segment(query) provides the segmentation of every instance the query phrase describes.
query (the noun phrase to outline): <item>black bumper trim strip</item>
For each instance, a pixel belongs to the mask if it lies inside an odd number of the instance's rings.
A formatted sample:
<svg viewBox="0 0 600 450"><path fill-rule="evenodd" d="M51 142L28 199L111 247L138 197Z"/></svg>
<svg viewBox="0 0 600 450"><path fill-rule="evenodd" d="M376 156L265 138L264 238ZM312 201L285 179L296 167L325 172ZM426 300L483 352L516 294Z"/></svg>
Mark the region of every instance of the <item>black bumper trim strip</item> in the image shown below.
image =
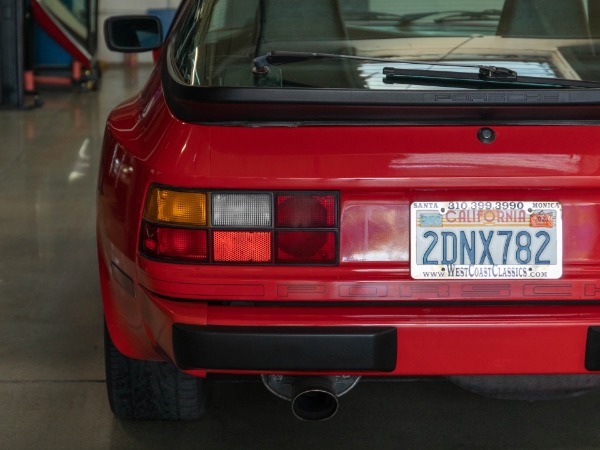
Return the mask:
<svg viewBox="0 0 600 450"><path fill-rule="evenodd" d="M201 326L176 323L173 327L173 346L176 364L182 369L232 370L251 371L355 371L391 372L396 368L397 350L397 334L395 328L387 327L255 327Z"/></svg>
<svg viewBox="0 0 600 450"><path fill-rule="evenodd" d="M588 328L586 343L585 368L589 371L600 371L600 326L594 326Z"/></svg>

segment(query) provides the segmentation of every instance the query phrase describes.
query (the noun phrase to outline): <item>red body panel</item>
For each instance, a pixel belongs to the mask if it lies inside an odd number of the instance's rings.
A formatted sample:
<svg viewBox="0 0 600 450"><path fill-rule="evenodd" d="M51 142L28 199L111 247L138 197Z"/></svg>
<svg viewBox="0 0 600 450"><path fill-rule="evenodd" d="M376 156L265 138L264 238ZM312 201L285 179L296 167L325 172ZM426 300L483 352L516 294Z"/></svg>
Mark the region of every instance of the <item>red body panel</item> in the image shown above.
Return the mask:
<svg viewBox="0 0 600 450"><path fill-rule="evenodd" d="M144 91L115 109L108 120L100 172L98 210L98 237L105 315L115 345L128 356L147 359L173 358L170 331L173 323L245 326L305 325L392 326L398 329L397 368L390 375L568 373L583 373L587 327L600 325L600 230L600 214L600 127L588 125L493 125L498 137L492 145L478 141L476 132L487 123L459 126L429 125L252 127L187 124L175 119L166 105L157 70ZM145 193L152 183L185 188L259 190L331 190L340 192L340 264L336 267L289 267L188 265L153 262L138 255L138 236ZM467 200L557 201L562 203L564 234L563 277L558 280L419 281L411 279L409 264L409 204L415 201ZM256 306L215 306L214 301L254 301ZM115 277L115 269L130 278L135 295Z"/></svg>

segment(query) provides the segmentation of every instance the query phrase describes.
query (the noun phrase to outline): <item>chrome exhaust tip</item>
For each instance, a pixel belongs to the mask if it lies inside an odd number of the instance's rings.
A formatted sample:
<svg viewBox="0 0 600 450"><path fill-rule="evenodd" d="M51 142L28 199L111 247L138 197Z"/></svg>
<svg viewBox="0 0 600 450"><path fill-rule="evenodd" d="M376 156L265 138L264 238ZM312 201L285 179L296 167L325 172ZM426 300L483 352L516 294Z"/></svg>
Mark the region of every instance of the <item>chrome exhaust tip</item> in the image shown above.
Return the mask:
<svg viewBox="0 0 600 450"><path fill-rule="evenodd" d="M360 376L307 376L262 375L262 380L268 390L277 396L291 402L293 414L299 419L307 421L323 421L331 418L337 413L339 406L338 398L352 389L360 381Z"/></svg>
<svg viewBox="0 0 600 450"><path fill-rule="evenodd" d="M325 377L311 377L299 379L294 385L292 403L292 411L297 418L307 421L321 421L326 420L334 416L338 410L339 402L335 391L333 378Z"/></svg>

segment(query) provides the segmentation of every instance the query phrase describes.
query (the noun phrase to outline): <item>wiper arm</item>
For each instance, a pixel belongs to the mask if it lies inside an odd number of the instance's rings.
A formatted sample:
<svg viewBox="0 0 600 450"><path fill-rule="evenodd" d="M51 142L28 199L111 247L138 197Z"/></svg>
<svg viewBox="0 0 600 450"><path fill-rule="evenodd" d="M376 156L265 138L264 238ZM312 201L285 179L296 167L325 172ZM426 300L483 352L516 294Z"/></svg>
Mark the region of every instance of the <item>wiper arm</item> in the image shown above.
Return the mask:
<svg viewBox="0 0 600 450"><path fill-rule="evenodd" d="M397 14L384 12L374 11L343 11L343 18L350 21L355 20L368 20L373 21L377 20L384 21L394 21L403 20L405 16Z"/></svg>
<svg viewBox="0 0 600 450"><path fill-rule="evenodd" d="M504 67L488 66L479 66L478 77L483 80L496 81L518 81L518 75L516 71Z"/></svg>
<svg viewBox="0 0 600 450"><path fill-rule="evenodd" d="M282 65L310 60L325 59L337 59L352 60L370 62L379 62L393 64L408 64L426 66L436 66L472 68L477 69L482 66L472 65L445 63L428 62L409 60L359 56L344 54L338 54L311 52L275 51L271 51L263 55L254 58L253 62L255 74L265 74L269 72L268 65Z"/></svg>
<svg viewBox="0 0 600 450"><path fill-rule="evenodd" d="M290 63L300 62L309 60L324 59L344 59L364 61L397 62L389 59L364 57L344 54L336 54L312 52L271 51L263 55L259 56L253 59L254 69L255 74L265 74L269 72L268 65L282 65Z"/></svg>

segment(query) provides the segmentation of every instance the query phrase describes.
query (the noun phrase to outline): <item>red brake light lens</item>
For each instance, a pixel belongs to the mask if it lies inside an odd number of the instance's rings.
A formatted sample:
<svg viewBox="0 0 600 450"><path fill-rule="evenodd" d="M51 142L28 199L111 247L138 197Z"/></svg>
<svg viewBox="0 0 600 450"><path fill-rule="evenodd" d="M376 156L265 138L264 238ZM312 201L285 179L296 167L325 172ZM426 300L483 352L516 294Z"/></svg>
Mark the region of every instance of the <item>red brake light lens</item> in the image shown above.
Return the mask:
<svg viewBox="0 0 600 450"><path fill-rule="evenodd" d="M276 263L287 264L332 264L336 262L337 248L337 244L336 233L331 231L276 231L277 252Z"/></svg>
<svg viewBox="0 0 600 450"><path fill-rule="evenodd" d="M272 258L271 243L271 231L260 232L248 231L213 231L214 262L219 262L232 263L236 262L241 263L264 263L271 262Z"/></svg>
<svg viewBox="0 0 600 450"><path fill-rule="evenodd" d="M331 228L336 226L337 221L336 205L337 203L335 194L291 193L284 194L278 194L276 198L276 227L295 228Z"/></svg>
<svg viewBox="0 0 600 450"><path fill-rule="evenodd" d="M162 259L174 259L195 262L208 261L207 230L201 230L161 227L144 223L142 227L142 236L141 243L142 251L149 256Z"/></svg>

